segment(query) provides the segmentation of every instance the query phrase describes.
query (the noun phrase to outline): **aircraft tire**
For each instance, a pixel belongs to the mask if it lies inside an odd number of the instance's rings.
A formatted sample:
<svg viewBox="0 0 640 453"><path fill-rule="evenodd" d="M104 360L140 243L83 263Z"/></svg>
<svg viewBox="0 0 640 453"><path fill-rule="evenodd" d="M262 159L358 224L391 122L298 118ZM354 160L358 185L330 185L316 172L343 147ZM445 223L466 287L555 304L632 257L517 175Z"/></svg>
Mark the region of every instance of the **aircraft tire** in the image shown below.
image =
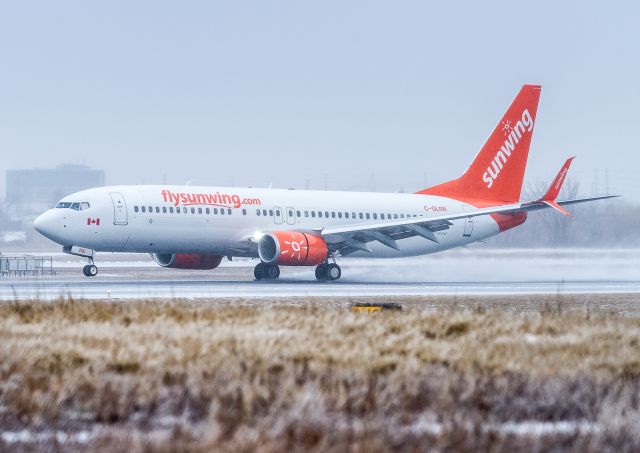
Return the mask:
<svg viewBox="0 0 640 453"><path fill-rule="evenodd" d="M277 279L280 275L280 270L278 266L276 265L268 265L265 270L266 278L273 279Z"/></svg>
<svg viewBox="0 0 640 453"><path fill-rule="evenodd" d="M320 281L323 281L327 280L327 265L325 264L321 264L316 267L315 272L316 279Z"/></svg>
<svg viewBox="0 0 640 453"><path fill-rule="evenodd" d="M260 280L266 277L266 273L265 271L266 266L264 263L260 262L255 266L254 271L254 276L256 280Z"/></svg>
<svg viewBox="0 0 640 453"><path fill-rule="evenodd" d="M92 277L97 275L98 274L98 270L97 266L90 264L92 265L85 265L83 268L83 274L88 277Z"/></svg>
<svg viewBox="0 0 640 453"><path fill-rule="evenodd" d="M333 281L334 280L338 280L341 276L341 267L334 263L327 265L326 272L326 279L329 280Z"/></svg>

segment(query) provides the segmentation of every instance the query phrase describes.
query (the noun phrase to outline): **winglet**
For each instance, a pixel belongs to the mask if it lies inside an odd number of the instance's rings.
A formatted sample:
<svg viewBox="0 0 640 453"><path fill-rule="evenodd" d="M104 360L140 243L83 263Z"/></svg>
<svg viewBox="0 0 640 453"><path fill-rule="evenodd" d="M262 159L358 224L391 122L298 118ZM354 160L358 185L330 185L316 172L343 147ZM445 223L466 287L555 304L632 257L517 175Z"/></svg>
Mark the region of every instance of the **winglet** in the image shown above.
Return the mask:
<svg viewBox="0 0 640 453"><path fill-rule="evenodd" d="M554 179L544 196L538 200L557 210L563 214L571 217L571 214L555 202L557 198L564 182L570 166L575 157L572 157L566 160L566 161Z"/></svg>

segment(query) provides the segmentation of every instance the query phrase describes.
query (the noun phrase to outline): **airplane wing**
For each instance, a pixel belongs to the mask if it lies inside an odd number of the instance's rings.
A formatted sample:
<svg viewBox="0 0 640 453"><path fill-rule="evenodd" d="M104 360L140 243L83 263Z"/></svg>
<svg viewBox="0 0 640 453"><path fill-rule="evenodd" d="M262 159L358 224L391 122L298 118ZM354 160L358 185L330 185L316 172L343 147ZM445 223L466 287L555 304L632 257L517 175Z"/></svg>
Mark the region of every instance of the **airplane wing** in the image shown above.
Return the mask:
<svg viewBox="0 0 640 453"><path fill-rule="evenodd" d="M565 215L571 216L562 206L594 201L617 197L617 195L593 197L558 201L557 199L573 158L569 158L564 164L547 191L542 197L532 202L508 204L483 208L479 208L451 214L415 217L371 224L357 224L333 228L326 228L318 231L332 251L339 251L343 255L359 251L371 252L368 242L377 241L391 248L398 250L397 240L415 236L420 236L435 243L439 242L435 232L448 229L454 220L496 214L514 214L520 212L551 208L555 209Z"/></svg>
<svg viewBox="0 0 640 453"><path fill-rule="evenodd" d="M486 208L481 208L452 214L415 217L371 224L357 224L333 228L322 229L320 233L332 250L339 250L342 255L348 254L358 250L371 252L368 242L377 241L399 251L397 240L415 236L420 236L435 243L440 242L434 232L448 229L454 220L486 215L501 213L505 214L519 212L522 208L522 203L517 203Z"/></svg>
<svg viewBox="0 0 640 453"><path fill-rule="evenodd" d="M480 208L453 214L417 217L372 224L357 224L340 227L322 229L319 233L325 240L332 251L339 251L343 256L358 251L372 252L367 243L377 241L396 250L400 250L396 240L416 236L420 236L435 243L439 242L435 232L448 229L454 220L497 214L514 214L519 212L539 210L553 207L544 201L533 201L535 202L510 204L486 208ZM613 195L558 201L553 201L558 205L563 206L618 197L618 195Z"/></svg>

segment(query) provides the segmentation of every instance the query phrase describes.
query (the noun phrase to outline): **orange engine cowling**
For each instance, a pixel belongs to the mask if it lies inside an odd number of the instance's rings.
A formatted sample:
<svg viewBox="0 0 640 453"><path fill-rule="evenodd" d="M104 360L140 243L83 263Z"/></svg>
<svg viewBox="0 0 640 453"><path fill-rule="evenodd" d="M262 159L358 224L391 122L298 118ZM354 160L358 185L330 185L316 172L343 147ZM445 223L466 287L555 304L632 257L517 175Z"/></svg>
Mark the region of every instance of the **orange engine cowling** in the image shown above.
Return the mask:
<svg viewBox="0 0 640 453"><path fill-rule="evenodd" d="M322 237L313 234L291 231L277 231L268 233L261 237L258 243L258 255L263 262L270 264L276 264L296 266L297 265L316 265L326 261L328 254L328 248L326 243Z"/></svg>
<svg viewBox="0 0 640 453"><path fill-rule="evenodd" d="M203 254L187 254L153 253L151 255L155 262L162 267L182 269L205 270L210 270L219 266L223 256Z"/></svg>

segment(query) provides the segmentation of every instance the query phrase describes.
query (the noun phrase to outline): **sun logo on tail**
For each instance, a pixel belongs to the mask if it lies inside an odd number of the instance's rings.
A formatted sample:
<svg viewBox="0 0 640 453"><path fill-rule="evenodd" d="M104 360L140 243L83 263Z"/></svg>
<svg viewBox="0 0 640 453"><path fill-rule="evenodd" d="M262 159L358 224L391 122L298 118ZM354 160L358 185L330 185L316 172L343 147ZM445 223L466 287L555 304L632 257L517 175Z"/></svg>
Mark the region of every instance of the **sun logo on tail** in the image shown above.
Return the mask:
<svg viewBox="0 0 640 453"><path fill-rule="evenodd" d="M502 122L502 131L503 131L505 136L510 134L510 133L513 128L510 120L508 120Z"/></svg>

